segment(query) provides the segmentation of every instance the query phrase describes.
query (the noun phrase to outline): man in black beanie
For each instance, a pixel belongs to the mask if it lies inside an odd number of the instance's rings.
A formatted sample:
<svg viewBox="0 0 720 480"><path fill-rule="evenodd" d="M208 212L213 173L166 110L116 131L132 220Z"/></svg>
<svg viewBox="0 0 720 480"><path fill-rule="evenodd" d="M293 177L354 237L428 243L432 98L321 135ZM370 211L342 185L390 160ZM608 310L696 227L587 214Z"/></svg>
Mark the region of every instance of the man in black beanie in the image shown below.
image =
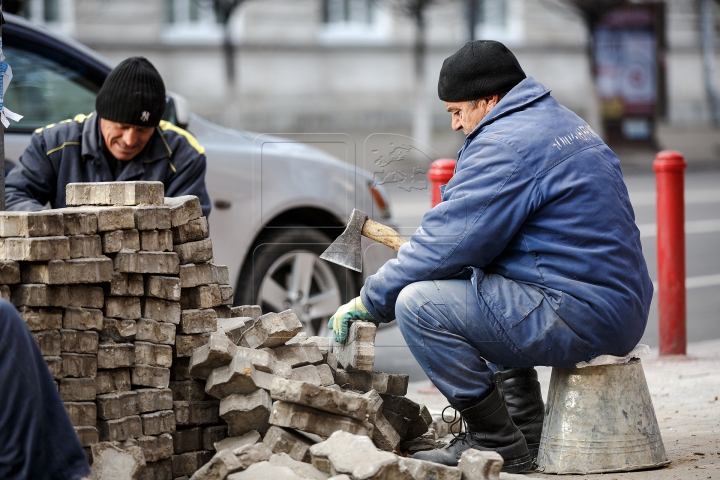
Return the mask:
<svg viewBox="0 0 720 480"><path fill-rule="evenodd" d="M211 206L205 185L206 160L203 148L190 133L162 119L166 104L165 88L161 76L150 62L142 57L131 57L122 62L110 72L96 98L96 111L88 115L79 114L73 119L50 125L33 133L32 141L6 179L6 206L8 210L34 211L44 209L48 203L53 208L66 207L65 187L68 183L146 180L163 182L166 196L195 195L199 197L204 215L209 216Z"/></svg>
<svg viewBox="0 0 720 480"><path fill-rule="evenodd" d="M442 188L442 202L424 215L420 228L389 262L367 279L359 297L339 309L331 320L338 341L350 321L397 322L409 348L427 375L462 417L466 429L444 448L415 454L414 458L455 466L466 449L494 450L504 457L503 471L518 472L529 469L538 454L544 411L535 365L568 367L604 354L623 356L634 348L644 332L653 290L641 249L639 234L617 157L582 119L556 102L542 84L526 76L514 55L500 42L479 40L469 43L443 62L437 92L452 116L451 127L466 134L453 178Z"/></svg>

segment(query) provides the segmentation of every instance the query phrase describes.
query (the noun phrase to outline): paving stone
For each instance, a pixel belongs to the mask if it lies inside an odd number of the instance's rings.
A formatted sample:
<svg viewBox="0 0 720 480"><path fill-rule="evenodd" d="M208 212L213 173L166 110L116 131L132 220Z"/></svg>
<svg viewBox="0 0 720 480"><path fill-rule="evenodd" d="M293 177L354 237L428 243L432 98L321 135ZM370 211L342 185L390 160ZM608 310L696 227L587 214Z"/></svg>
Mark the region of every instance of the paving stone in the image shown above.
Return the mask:
<svg viewBox="0 0 720 480"><path fill-rule="evenodd" d="M53 378L56 379L62 378L62 360L60 356L44 356L44 359Z"/></svg>
<svg viewBox="0 0 720 480"><path fill-rule="evenodd" d="M9 286L7 285L0 285L0 298L9 301L11 300L11 291Z"/></svg>
<svg viewBox="0 0 720 480"><path fill-rule="evenodd" d="M197 378L206 379L214 369L227 365L231 362L237 351L237 347L230 341L228 337L220 333L213 333L210 336L206 345L198 348L193 352L189 364L189 370L192 375Z"/></svg>
<svg viewBox="0 0 720 480"><path fill-rule="evenodd" d="M330 366L326 364L316 365L316 370L320 378L321 386L330 386L335 384L334 372L332 370Z"/></svg>
<svg viewBox="0 0 720 480"><path fill-rule="evenodd" d="M32 331L55 330L62 328L63 318L62 309L56 308L43 308L21 307L18 310L28 327Z"/></svg>
<svg viewBox="0 0 720 480"><path fill-rule="evenodd" d="M180 334L176 334L175 343L174 355L179 358L186 357L191 357L195 348L199 348L207 343L211 334L209 333L205 333L201 334L187 335Z"/></svg>
<svg viewBox="0 0 720 480"><path fill-rule="evenodd" d="M181 293L180 283L180 279L176 277L153 275L149 275L145 277L145 294L146 296L159 298L171 301L179 301Z"/></svg>
<svg viewBox="0 0 720 480"><path fill-rule="evenodd" d="M142 304L142 317L148 319L163 322L171 323L177 325L180 323L181 315L181 307L179 302L174 302L156 298L144 298Z"/></svg>
<svg viewBox="0 0 720 480"><path fill-rule="evenodd" d="M269 462L271 465L281 467L286 467L293 471L299 478L311 480L327 480L327 475L321 472L308 463L306 463L299 461L284 453L276 454L270 457Z"/></svg>
<svg viewBox="0 0 720 480"><path fill-rule="evenodd" d="M138 386L143 386L157 388L167 388L170 380L170 369L146 365L135 365L131 370L131 384Z"/></svg>
<svg viewBox="0 0 720 480"><path fill-rule="evenodd" d="M231 317L251 317L256 322L262 315L261 307L257 305L245 305L243 306L236 306L231 308L232 312Z"/></svg>
<svg viewBox="0 0 720 480"><path fill-rule="evenodd" d="M339 431L334 433L325 441L312 446L310 450L312 457L312 464L319 470L330 475L346 474L355 479L396 479L409 480L413 477L404 469L400 467L397 456L389 452L378 451L368 436L354 435L343 431Z"/></svg>
<svg viewBox="0 0 720 480"><path fill-rule="evenodd" d="M218 413L219 411L219 403L216 401L174 401L174 409L176 416L176 424L180 426L187 426L208 425L217 424L219 419Z"/></svg>
<svg viewBox="0 0 720 480"><path fill-rule="evenodd" d="M203 285L187 289L183 289L180 301L183 309L207 309L224 304L223 303L222 292L220 286L216 285Z"/></svg>
<svg viewBox="0 0 720 480"><path fill-rule="evenodd" d="M339 391L325 387L317 386L308 383L278 378L273 381L270 393L273 399L314 408L331 413L356 419L362 422L367 420L372 412L372 406L368 399L357 393Z"/></svg>
<svg viewBox="0 0 720 480"><path fill-rule="evenodd" d="M172 347L168 345L160 345L147 342L137 341L135 344L135 365L148 365L158 367L170 367L172 364Z"/></svg>
<svg viewBox="0 0 720 480"><path fill-rule="evenodd" d="M147 462L145 469L141 474L138 480L173 480L174 476L172 470L172 462L171 458L164 459L154 462ZM179 480L183 480L183 477L178 477Z"/></svg>
<svg viewBox="0 0 720 480"><path fill-rule="evenodd" d="M401 443L398 449L403 452L407 452L408 456L411 456L418 452L423 451L433 450L439 447L434 429L429 429L426 433L419 437L414 439L401 442ZM378 428L376 425L376 431Z"/></svg>
<svg viewBox="0 0 720 480"><path fill-rule="evenodd" d="M238 347L235 350L235 355L249 359L253 365L258 371L265 372L285 378L291 378L292 370L289 364L283 362L277 361L272 350L268 349L259 350L242 347Z"/></svg>
<svg viewBox="0 0 720 480"><path fill-rule="evenodd" d="M4 211L0 213L0 237L41 237L62 236L64 233L64 226L63 215L55 211L21 212L12 212Z"/></svg>
<svg viewBox="0 0 720 480"><path fill-rule="evenodd" d="M384 409L382 414L387 420L392 427L398 434L403 440L408 439L407 434L410 424L410 420L391 411L385 411Z"/></svg>
<svg viewBox="0 0 720 480"><path fill-rule="evenodd" d="M469 480L497 480L500 476L501 471L504 461L500 454L494 451L482 451L473 449L469 449L462 454L457 468L462 472L462 478Z"/></svg>
<svg viewBox="0 0 720 480"><path fill-rule="evenodd" d="M228 425L216 425L203 428L203 450L215 450L214 443L220 442L228 436Z"/></svg>
<svg viewBox="0 0 720 480"><path fill-rule="evenodd" d="M429 427L433 424L433 420L432 416L427 408L424 404L420 404L420 414L427 426Z"/></svg>
<svg viewBox="0 0 720 480"><path fill-rule="evenodd" d="M66 402L64 405L72 424L77 427L84 426L96 426L97 418L97 408L95 402Z"/></svg>
<svg viewBox="0 0 720 480"><path fill-rule="evenodd" d="M398 461L401 469L405 469L411 476L411 478L416 478L425 479L430 478L440 480L459 480L465 478L460 470L456 467L447 466L432 462L412 458L398 457Z"/></svg>
<svg viewBox="0 0 720 480"><path fill-rule="evenodd" d="M150 205L163 205L164 184L158 181L129 181L114 182L70 183L66 185L66 202L68 206L100 205L119 206Z"/></svg>
<svg viewBox="0 0 720 480"><path fill-rule="evenodd" d="M211 460L193 474L191 480L211 480L224 479L230 474L239 471L244 468L233 452L229 450L225 450L217 453L213 456Z"/></svg>
<svg viewBox="0 0 720 480"><path fill-rule="evenodd" d="M173 243L177 245L201 240L207 237L209 232L207 218L205 217L202 217L189 221L185 224L172 228Z"/></svg>
<svg viewBox="0 0 720 480"><path fill-rule="evenodd" d="M242 346L250 348L272 348L280 346L293 337L302 329L302 324L292 310L287 310L279 313L269 313L260 317L245 334L241 342Z"/></svg>
<svg viewBox="0 0 720 480"><path fill-rule="evenodd" d="M104 254L121 252L123 250L136 252L140 250L140 239L138 230L134 229L127 230L116 230L102 233L102 249Z"/></svg>
<svg viewBox="0 0 720 480"><path fill-rule="evenodd" d="M62 325L65 329L74 330L92 330L99 331L103 329L103 315L102 310L77 307L69 307L65 309L62 321Z"/></svg>
<svg viewBox="0 0 720 480"><path fill-rule="evenodd" d="M212 276L212 284L226 285L230 284L229 269L227 266L222 265L210 264L211 268Z"/></svg>
<svg viewBox="0 0 720 480"><path fill-rule="evenodd" d="M74 426L75 431L82 446L85 447L89 447L96 443L98 443L99 439L98 431L96 427L92 426Z"/></svg>
<svg viewBox="0 0 720 480"><path fill-rule="evenodd" d="M335 378L338 385L345 389L349 389L363 392L367 392L373 389L381 394L396 395L406 395L410 376L402 374L393 374L382 372L365 372L363 371L349 372L342 370L337 370Z"/></svg>
<svg viewBox="0 0 720 480"><path fill-rule="evenodd" d="M173 396L172 391L168 388L145 388L134 390L138 396L138 409L139 413L154 412L164 410L173 410Z"/></svg>
<svg viewBox="0 0 720 480"><path fill-rule="evenodd" d="M110 281L109 294L113 296L144 296L144 280L142 274L134 274L120 273L114 272Z"/></svg>
<svg viewBox="0 0 720 480"><path fill-rule="evenodd" d="M281 378L275 375L264 372L257 370L256 369L253 375L253 379L257 387L264 390L269 391L271 390L273 381L277 378Z"/></svg>
<svg viewBox="0 0 720 480"><path fill-rule="evenodd" d="M194 427L182 430L176 430L172 435L175 455L199 450L203 450L202 427Z"/></svg>
<svg viewBox="0 0 720 480"><path fill-rule="evenodd" d="M68 290L67 286L63 285L27 284L22 284L18 285L14 285L11 290L11 301L16 306L45 307L67 307L69 302Z"/></svg>
<svg viewBox="0 0 720 480"><path fill-rule="evenodd" d="M233 317L223 318L217 317L217 331L223 333L228 336L233 343L237 345L241 340L244 334L254 323L251 317Z"/></svg>
<svg viewBox="0 0 720 480"><path fill-rule="evenodd" d="M263 443L257 443L253 445L247 445L236 449L233 452L241 463L243 468L247 468L253 464L268 460L272 455L272 453L268 447Z"/></svg>
<svg viewBox="0 0 720 480"><path fill-rule="evenodd" d="M173 473L176 477L185 475L185 476L190 477L213 457L214 452L208 451L198 451L194 452L190 452L172 456L172 469Z"/></svg>
<svg viewBox="0 0 720 480"><path fill-rule="evenodd" d="M177 254L173 252L120 252L115 256L114 263L115 271L123 273L171 274L176 276L179 272L179 262Z"/></svg>
<svg viewBox="0 0 720 480"><path fill-rule="evenodd" d="M147 341L153 343L172 345L175 343L175 332L176 326L170 323L160 322L148 319L142 318L137 321L137 328L136 341Z"/></svg>
<svg viewBox="0 0 720 480"><path fill-rule="evenodd" d="M20 270L20 264L15 261L0 261L0 284L4 284L6 285L20 283L21 279Z"/></svg>
<svg viewBox="0 0 720 480"><path fill-rule="evenodd" d="M62 377L85 378L94 379L97 372L97 356L89 354L63 353L60 355L63 363L62 364Z"/></svg>
<svg viewBox="0 0 720 480"><path fill-rule="evenodd" d="M372 438L374 443L382 450L390 452L397 450L402 440L402 438L381 412L377 412L373 421L374 429Z"/></svg>
<svg viewBox="0 0 720 480"><path fill-rule="evenodd" d="M126 320L110 318L103 318L103 328L100 333L100 341L103 343L121 343L134 342L137 331L137 324L136 320Z"/></svg>
<svg viewBox="0 0 720 480"><path fill-rule="evenodd" d="M294 368L293 367L290 379L297 381L304 382L317 386L323 386L323 381L319 374L316 366L312 365Z"/></svg>
<svg viewBox="0 0 720 480"><path fill-rule="evenodd" d="M98 219L96 214L92 212L82 211L77 211L73 208L63 208L61 209L55 209L54 211L62 214L64 226L64 235L93 235L97 232L98 224Z"/></svg>
<svg viewBox="0 0 720 480"><path fill-rule="evenodd" d="M299 367L307 365L315 365L320 364L323 360L322 354L316 344L309 344L307 345L299 344L293 345L286 345L275 348L273 352L277 360L288 364L292 367Z"/></svg>
<svg viewBox="0 0 720 480"><path fill-rule="evenodd" d="M145 231L141 231L139 235L140 245L140 249L143 251L163 251L160 246L159 234L157 230L149 230ZM172 248L169 249L172 251Z"/></svg>
<svg viewBox="0 0 720 480"><path fill-rule="evenodd" d="M69 235L70 249L70 259L89 258L99 258L103 256L102 249L102 242L99 235Z"/></svg>
<svg viewBox="0 0 720 480"><path fill-rule="evenodd" d="M202 285L207 285L212 283L213 278L211 264L207 263L203 263L197 264L191 263L180 266L179 275L182 288L191 288Z"/></svg>
<svg viewBox="0 0 720 480"><path fill-rule="evenodd" d="M140 299L136 297L124 297L120 296L116 297L108 296L105 299L105 316L113 318L128 319L138 319L142 317Z"/></svg>
<svg viewBox="0 0 720 480"><path fill-rule="evenodd" d="M70 259L70 242L67 236L56 236L54 237L16 238L17 237L6 238L4 242L4 260L33 261L47 261L55 259Z"/></svg>
<svg viewBox="0 0 720 480"><path fill-rule="evenodd" d="M199 199L196 196L188 195L187 196L173 197L165 197L164 204L170 207L171 215L171 223L172 227L176 227L187 224L190 221L202 217L202 210Z"/></svg>
<svg viewBox="0 0 720 480"><path fill-rule="evenodd" d="M59 356L62 350L61 347L61 334L56 330L50 330L48 331L33 332L33 336L40 349L43 356Z"/></svg>
<svg viewBox="0 0 720 480"><path fill-rule="evenodd" d="M174 245L173 250L179 257L180 264L198 263L210 261L213 257L212 242L210 238L206 238L199 241L185 243L178 245Z"/></svg>
<svg viewBox="0 0 720 480"><path fill-rule="evenodd" d="M164 410L140 415L143 426L143 435L159 435L165 433L171 433L175 431L176 427L175 414L173 410ZM172 446L172 439L170 439L170 443Z"/></svg>
<svg viewBox="0 0 720 480"><path fill-rule="evenodd" d="M264 437L263 442L276 454L282 453L287 454L292 458L299 461L309 463L311 459L309 449L315 443L306 437L291 430L273 425L268 430Z"/></svg>
<svg viewBox="0 0 720 480"><path fill-rule="evenodd" d="M99 309L104 307L104 291L102 287L98 286L85 285L81 284L67 285L68 294L69 298L68 303L68 307L82 307Z"/></svg>
<svg viewBox="0 0 720 480"><path fill-rule="evenodd" d="M353 370L372 371L375 357L375 335L377 330L377 326L370 322L366 322L356 321L351 324L348 330L347 339L345 344L334 343L333 351L340 365L346 370Z"/></svg>
<svg viewBox="0 0 720 480"><path fill-rule="evenodd" d="M134 415L118 419L108 420L106 421L102 420L98 421L98 430L101 441L124 441L130 438L136 438L142 436L142 422L139 416Z"/></svg>
<svg viewBox="0 0 720 480"><path fill-rule="evenodd" d="M264 390L261 389L249 394L232 394L221 399L219 413L220 417L228 423L228 434L231 436L239 436L256 429L260 433L266 432L269 427L268 421L273 404L269 394Z"/></svg>
<svg viewBox="0 0 720 480"><path fill-rule="evenodd" d="M100 344L98 347L98 352L97 357L99 369L111 369L125 367L132 367L135 363L134 345L130 343L124 343L122 344Z"/></svg>
<svg viewBox="0 0 720 480"><path fill-rule="evenodd" d="M191 309L182 311L181 316L180 328L182 333L189 334L209 333L217 331L217 316L214 310L210 308L205 309Z"/></svg>
<svg viewBox="0 0 720 480"><path fill-rule="evenodd" d="M383 402L383 412L391 411L406 418L411 419L416 418L420 416L420 405L405 396L395 395L381 395Z"/></svg>
<svg viewBox="0 0 720 480"><path fill-rule="evenodd" d="M63 378L59 380L59 392L61 397L64 402L76 402L91 401L95 400L96 395L95 382L93 378Z"/></svg>
<svg viewBox="0 0 720 480"><path fill-rule="evenodd" d="M165 459L170 459L173 454L173 441L172 436L168 433L162 433L155 436L142 436L137 439L138 445L142 450L147 462L156 462Z"/></svg>
<svg viewBox="0 0 720 480"><path fill-rule="evenodd" d="M216 311L216 313L218 318L230 318L233 316L232 313L232 307L231 307L227 305L220 305L212 308Z"/></svg>
<svg viewBox="0 0 720 480"><path fill-rule="evenodd" d="M96 399L98 417L102 420L112 420L139 414L138 399L137 392L131 391L120 392L98 395Z"/></svg>
<svg viewBox="0 0 720 480"><path fill-rule="evenodd" d="M120 207L96 206L84 206L79 208L65 209L57 209L65 214L71 210L73 215L92 215L96 217L97 221L97 226L96 231L100 232L129 229L133 229L135 226L133 211L131 207L124 206Z"/></svg>
<svg viewBox="0 0 720 480"><path fill-rule="evenodd" d="M93 463L92 471L87 480L125 480L138 478L146 465L145 459L141 449L136 446L121 449L109 442L95 443L91 446Z"/></svg>
<svg viewBox="0 0 720 480"><path fill-rule="evenodd" d="M234 291L231 285L219 285L221 300L221 305L232 305L234 298Z"/></svg>
<svg viewBox="0 0 720 480"><path fill-rule="evenodd" d="M258 387L254 378L256 371L249 359L239 356L235 356L227 366L217 368L212 371L207 379L205 391L209 395L215 398L221 399L232 394L248 394L256 391Z"/></svg>
<svg viewBox="0 0 720 480"><path fill-rule="evenodd" d="M422 416L418 414L417 416L409 418L410 422L408 428L405 438L406 440L410 440L421 436L427 432L429 428Z"/></svg>
<svg viewBox="0 0 720 480"><path fill-rule="evenodd" d="M340 430L361 435L371 435L373 427L368 423L363 423L347 417L321 411L313 408L276 400L273 404L269 421L270 424L295 429L325 437L329 436L334 432Z"/></svg>
<svg viewBox="0 0 720 480"><path fill-rule="evenodd" d="M109 282L112 277L112 261L108 258L94 258L90 259L52 260L48 263L34 264L22 264L21 273L23 283L63 285L68 284Z"/></svg>
<svg viewBox="0 0 720 480"><path fill-rule="evenodd" d="M308 336L307 337L307 332L301 331L299 333L285 343L286 346L299 345L300 345L307 340Z"/></svg>
<svg viewBox="0 0 720 480"><path fill-rule="evenodd" d="M330 351L330 340L328 337L312 336L303 342L303 345L315 344L321 352L325 359L325 354Z"/></svg>
<svg viewBox="0 0 720 480"><path fill-rule="evenodd" d="M135 206L133 209L135 220L135 228L142 231L146 231L160 229L167 229L171 228L171 216L169 207L163 205L159 206Z"/></svg>
<svg viewBox="0 0 720 480"><path fill-rule="evenodd" d="M182 401L193 401L206 400L207 398L205 391L205 382L196 380L187 380L185 381L171 381L169 387L172 392L172 396L173 400Z"/></svg>
<svg viewBox="0 0 720 480"><path fill-rule="evenodd" d="M173 248L172 233L170 229L157 229L158 237L158 247L159 251L166 252L172 252Z"/></svg>
<svg viewBox="0 0 720 480"><path fill-rule="evenodd" d="M176 381L194 380L196 378L190 375L189 367L190 359L186 357L187 358L175 358L172 365L171 370L171 380Z"/></svg>
<svg viewBox="0 0 720 480"><path fill-rule="evenodd" d="M218 441L214 442L212 446L215 451L219 452L226 450L234 451L240 448L256 444L262 438L259 432L253 430L240 436L228 437ZM278 427L270 427L273 428L280 428Z"/></svg>
<svg viewBox="0 0 720 480"><path fill-rule="evenodd" d="M97 395L108 393L123 391L129 391L131 387L130 370L126 368L119 368L121 369L102 370L98 370L95 381Z"/></svg>

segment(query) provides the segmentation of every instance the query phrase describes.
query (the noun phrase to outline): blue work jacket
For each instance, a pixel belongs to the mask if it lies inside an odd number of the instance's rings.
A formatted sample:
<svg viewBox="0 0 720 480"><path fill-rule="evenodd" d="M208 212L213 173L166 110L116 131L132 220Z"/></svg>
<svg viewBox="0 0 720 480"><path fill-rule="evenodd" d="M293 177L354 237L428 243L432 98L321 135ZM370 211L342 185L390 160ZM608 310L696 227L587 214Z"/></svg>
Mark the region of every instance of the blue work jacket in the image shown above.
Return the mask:
<svg viewBox="0 0 720 480"><path fill-rule="evenodd" d="M645 330L653 289L641 248L640 237L617 157L583 120L552 98L550 91L533 79L528 77L509 92L467 137L459 155L455 174L444 189L441 203L424 215L419 229L399 251L397 258L386 263L375 275L368 277L361 292L362 301L374 318L385 323L395 318L395 306L400 290L413 282L457 277L466 272L477 288L478 302L505 342L520 355L539 365L566 366L604 354L625 355L636 345Z"/></svg>
<svg viewBox="0 0 720 480"><path fill-rule="evenodd" d="M32 136L30 144L6 178L6 209L12 211L35 211L45 209L48 202L53 209L66 207L66 184L76 182L147 181L163 181L166 198L192 194L199 198L204 215L209 216L211 204L205 185L206 160L203 148L190 133L162 120L145 149L125 165L118 178L113 178L100 136L98 116L94 113L89 115L78 115L74 118L36 130Z"/></svg>

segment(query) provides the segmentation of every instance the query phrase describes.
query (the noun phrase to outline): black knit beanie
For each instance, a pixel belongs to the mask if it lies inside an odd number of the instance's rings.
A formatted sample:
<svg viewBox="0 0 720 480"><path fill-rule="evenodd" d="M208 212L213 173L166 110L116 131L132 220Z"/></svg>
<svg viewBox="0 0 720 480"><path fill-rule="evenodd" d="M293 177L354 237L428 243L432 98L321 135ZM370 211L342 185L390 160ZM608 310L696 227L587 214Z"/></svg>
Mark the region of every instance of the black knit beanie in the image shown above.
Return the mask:
<svg viewBox="0 0 720 480"><path fill-rule="evenodd" d="M465 44L462 48L443 62L439 78L438 89L439 98L446 102L458 102L476 100L496 94L507 92L527 77L512 52L500 42L489 40L476 40Z"/></svg>
<svg viewBox="0 0 720 480"><path fill-rule="evenodd" d="M130 57L119 64L109 73L96 98L96 110L99 117L115 122L141 126L157 126L166 107L165 88L162 78L153 65L145 57Z"/></svg>

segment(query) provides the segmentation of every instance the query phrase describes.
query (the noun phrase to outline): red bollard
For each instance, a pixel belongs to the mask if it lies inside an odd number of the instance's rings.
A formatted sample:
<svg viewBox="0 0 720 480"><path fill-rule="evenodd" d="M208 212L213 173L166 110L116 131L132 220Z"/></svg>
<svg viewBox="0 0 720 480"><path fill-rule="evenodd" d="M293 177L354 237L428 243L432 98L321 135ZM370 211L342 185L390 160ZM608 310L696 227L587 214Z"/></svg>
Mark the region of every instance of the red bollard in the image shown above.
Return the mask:
<svg viewBox="0 0 720 480"><path fill-rule="evenodd" d="M432 162L427 177L431 183L431 207L434 207L441 202L440 186L447 184L452 177L453 176L456 164L456 160L452 159L440 159Z"/></svg>
<svg viewBox="0 0 720 480"><path fill-rule="evenodd" d="M659 355L686 355L686 309L684 205L684 171L686 163L682 154L676 151L661 151L656 156L653 166L656 176L657 204L657 233L659 284Z"/></svg>

